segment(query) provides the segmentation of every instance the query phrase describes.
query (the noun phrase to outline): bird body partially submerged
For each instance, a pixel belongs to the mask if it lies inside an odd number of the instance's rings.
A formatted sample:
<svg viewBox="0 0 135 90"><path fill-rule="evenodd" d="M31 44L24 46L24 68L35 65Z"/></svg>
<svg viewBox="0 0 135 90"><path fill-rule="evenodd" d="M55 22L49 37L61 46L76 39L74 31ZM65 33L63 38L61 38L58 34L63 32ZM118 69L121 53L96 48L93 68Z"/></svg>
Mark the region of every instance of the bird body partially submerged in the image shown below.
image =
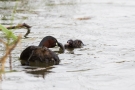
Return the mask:
<svg viewBox="0 0 135 90"><path fill-rule="evenodd" d="M52 65L56 65L59 64L60 60L58 56L59 55L57 55L52 51L50 50L46 47L31 46L28 47L22 51L21 55L20 56L21 64L24 65L29 65L32 63L30 62L34 63L38 62L37 61L41 63L47 64L47 65L51 63Z"/></svg>
<svg viewBox="0 0 135 90"><path fill-rule="evenodd" d="M82 41L78 39L74 40L70 39L71 40L68 40L66 44L63 46L66 48L80 48L84 46L83 42Z"/></svg>

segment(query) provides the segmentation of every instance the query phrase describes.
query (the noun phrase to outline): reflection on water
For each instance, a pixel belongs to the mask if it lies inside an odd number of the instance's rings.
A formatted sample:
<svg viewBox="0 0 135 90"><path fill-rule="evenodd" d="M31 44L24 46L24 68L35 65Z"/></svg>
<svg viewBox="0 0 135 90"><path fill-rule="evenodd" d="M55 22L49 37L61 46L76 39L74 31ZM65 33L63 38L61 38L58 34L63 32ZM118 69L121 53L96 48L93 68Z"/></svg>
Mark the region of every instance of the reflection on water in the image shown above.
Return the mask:
<svg viewBox="0 0 135 90"><path fill-rule="evenodd" d="M32 74L36 77L41 77L45 78L46 75L52 72L50 71L48 71L54 67L39 68L41 67L26 67L24 71L27 73Z"/></svg>

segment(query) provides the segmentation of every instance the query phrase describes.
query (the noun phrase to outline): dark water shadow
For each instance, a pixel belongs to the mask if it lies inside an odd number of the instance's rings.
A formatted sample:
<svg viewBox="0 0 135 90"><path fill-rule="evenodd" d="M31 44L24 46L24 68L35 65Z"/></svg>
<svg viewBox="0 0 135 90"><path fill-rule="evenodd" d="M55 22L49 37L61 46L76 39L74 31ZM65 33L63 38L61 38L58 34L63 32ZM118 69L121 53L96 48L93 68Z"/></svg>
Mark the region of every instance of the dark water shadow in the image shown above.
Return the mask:
<svg viewBox="0 0 135 90"><path fill-rule="evenodd" d="M49 71L55 67L53 67L54 63L53 62L47 63L41 62L36 60L35 62L31 61L30 61L28 66L22 66L23 68L23 72L24 70L27 74L31 74L35 77L39 77L46 78L44 77L50 73L52 73L52 71Z"/></svg>
<svg viewBox="0 0 135 90"><path fill-rule="evenodd" d="M53 72L48 70L50 70L55 67L45 67L47 68L35 67L30 66L28 67L23 68L26 69L24 71L29 74L31 74L35 77L40 77L45 78L45 76L49 74L50 73L51 73Z"/></svg>

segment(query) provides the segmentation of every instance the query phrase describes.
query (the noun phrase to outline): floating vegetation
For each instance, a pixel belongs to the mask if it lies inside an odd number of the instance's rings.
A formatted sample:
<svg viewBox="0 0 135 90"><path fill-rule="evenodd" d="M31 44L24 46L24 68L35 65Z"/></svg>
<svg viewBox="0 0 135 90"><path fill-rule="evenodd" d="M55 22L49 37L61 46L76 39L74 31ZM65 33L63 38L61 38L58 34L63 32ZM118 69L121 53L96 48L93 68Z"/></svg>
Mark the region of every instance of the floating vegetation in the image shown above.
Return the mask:
<svg viewBox="0 0 135 90"><path fill-rule="evenodd" d="M15 36L10 36L10 34L13 35L12 32L8 30L11 30L11 29L26 28L27 30L26 34L24 36L26 39L28 35L30 33L30 28L32 27L25 23L22 24L19 24L15 26L10 26L6 28L1 25L0 25L0 30L1 30L6 33L5 34L7 35L8 38L9 36L13 38L16 38ZM8 35L9 34L9 35Z"/></svg>

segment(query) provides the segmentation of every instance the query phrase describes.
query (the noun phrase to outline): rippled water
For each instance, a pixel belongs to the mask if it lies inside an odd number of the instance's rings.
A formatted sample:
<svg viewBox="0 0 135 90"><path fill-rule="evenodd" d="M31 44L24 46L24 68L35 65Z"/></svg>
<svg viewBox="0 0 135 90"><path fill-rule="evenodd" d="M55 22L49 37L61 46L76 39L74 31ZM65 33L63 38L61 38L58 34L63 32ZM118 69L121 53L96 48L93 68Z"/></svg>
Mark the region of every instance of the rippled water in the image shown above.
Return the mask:
<svg viewBox="0 0 135 90"><path fill-rule="evenodd" d="M15 25L19 23L26 23L32 26L31 31L29 38L25 39L23 38L20 44L12 53L12 61L13 59L12 68L13 72L8 72L2 75L2 79L3 79L0 83L0 90L46 90L83 90L135 90L135 55L135 41L134 43L135 35L135 1L133 0L85 0L21 0L17 0L19 1L11 0L6 1L0 1L0 14L1 18L0 23L6 26L11 24ZM63 54L58 54L61 61L60 65L55 65L47 68L27 67L21 66L18 59L20 54L23 49L30 45L38 45L41 39L47 35L51 35L57 38L60 42L64 44L69 39L80 39L84 42L85 46L80 49L75 49L72 51L65 50L67 51ZM21 33L23 36L25 33L25 29L21 29L13 31L17 35ZM7 60L6 66L6 70L9 71L9 65ZM16 13L12 14L14 8L15 12ZM58 48L52 49L57 50Z"/></svg>

